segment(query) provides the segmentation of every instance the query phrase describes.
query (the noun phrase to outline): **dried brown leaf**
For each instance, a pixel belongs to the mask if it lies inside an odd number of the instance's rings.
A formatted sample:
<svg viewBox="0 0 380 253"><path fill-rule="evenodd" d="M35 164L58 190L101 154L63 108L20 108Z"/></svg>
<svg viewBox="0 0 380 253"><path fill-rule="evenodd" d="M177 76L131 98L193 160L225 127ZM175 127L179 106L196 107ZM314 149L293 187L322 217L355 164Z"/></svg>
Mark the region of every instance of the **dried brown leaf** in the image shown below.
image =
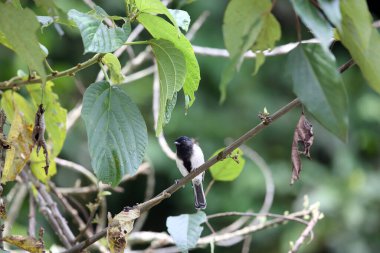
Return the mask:
<svg viewBox="0 0 380 253"><path fill-rule="evenodd" d="M36 113L35 118L35 124L33 129L32 138L34 145L37 145L37 151L36 149L37 156L41 147L42 147L44 152L45 158L45 164L44 168L45 170L45 174L48 175L49 161L47 146L44 136L46 127L45 122L44 115L45 109L43 108L43 104L40 104Z"/></svg>
<svg viewBox="0 0 380 253"><path fill-rule="evenodd" d="M137 209L131 209L122 211L113 218L109 215L108 219L109 221L109 225L107 231L107 239L111 253L122 253L127 246L127 242L128 234L132 231L134 222L135 218L136 220L140 215L140 211Z"/></svg>
<svg viewBox="0 0 380 253"><path fill-rule="evenodd" d="M37 239L32 237L27 236L23 236L15 235L13 236L7 236L3 238L3 241L16 246L29 252L36 253L40 253L44 252L44 245L43 241Z"/></svg>
<svg viewBox="0 0 380 253"><path fill-rule="evenodd" d="M302 114L297 124L294 134L292 145L291 157L293 168L292 173L291 184L292 184L299 179L300 173L302 169L302 165L300 157L300 153L304 155L308 158L311 159L310 153L310 149L313 143L314 137L312 124L307 120L303 113ZM300 143L303 150L299 151L299 145Z"/></svg>

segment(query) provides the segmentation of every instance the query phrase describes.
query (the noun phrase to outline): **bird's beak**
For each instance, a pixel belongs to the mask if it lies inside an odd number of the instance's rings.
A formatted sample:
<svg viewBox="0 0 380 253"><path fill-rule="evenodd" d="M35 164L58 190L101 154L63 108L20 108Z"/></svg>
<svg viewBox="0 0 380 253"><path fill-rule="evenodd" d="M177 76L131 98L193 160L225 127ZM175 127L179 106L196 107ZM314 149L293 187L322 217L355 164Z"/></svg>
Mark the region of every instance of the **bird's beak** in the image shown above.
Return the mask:
<svg viewBox="0 0 380 253"><path fill-rule="evenodd" d="M179 142L175 141L174 143L175 145L179 145Z"/></svg>

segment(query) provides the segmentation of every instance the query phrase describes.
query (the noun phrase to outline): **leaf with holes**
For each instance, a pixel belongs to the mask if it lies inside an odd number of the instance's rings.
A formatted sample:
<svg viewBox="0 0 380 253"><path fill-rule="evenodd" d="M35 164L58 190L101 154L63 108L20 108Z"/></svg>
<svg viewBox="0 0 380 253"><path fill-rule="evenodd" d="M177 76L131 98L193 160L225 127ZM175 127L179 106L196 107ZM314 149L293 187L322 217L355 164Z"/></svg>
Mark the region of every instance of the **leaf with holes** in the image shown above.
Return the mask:
<svg viewBox="0 0 380 253"><path fill-rule="evenodd" d="M243 169L245 164L245 160L243 157L243 153L241 149L235 149L228 157L210 167L210 172L214 180L219 181L232 181L236 179L241 173ZM213 157L218 155L223 149L223 148L215 152L212 156Z"/></svg>
<svg viewBox="0 0 380 253"><path fill-rule="evenodd" d="M323 49L320 44L310 44L299 46L290 53L288 63L292 78L294 91L301 101L319 122L327 129L343 140L346 140L348 129L348 111L346 90L343 84L342 77L336 69L336 64L334 56L329 52Z"/></svg>
<svg viewBox="0 0 380 253"><path fill-rule="evenodd" d="M139 110L125 92L117 86L111 86L108 82L102 81L93 84L85 91L82 112L82 117L85 123L88 139L88 144L91 157L91 164L99 180L111 185L116 186L125 174L134 175L143 159L147 145L147 131L145 122Z"/></svg>
<svg viewBox="0 0 380 253"><path fill-rule="evenodd" d="M184 214L177 216L171 216L167 218L166 224L169 233L172 237L177 247L183 252L195 247L200 236L203 230L203 226L199 226L203 223L207 221L206 214L200 211L194 214Z"/></svg>
<svg viewBox="0 0 380 253"><path fill-rule="evenodd" d="M129 22L124 23L122 27L109 27L102 22L104 17L100 16L95 13L89 14L80 12L76 10L72 9L68 13L69 18L75 22L80 31L84 45L85 53L92 52L101 53L105 53L112 52L119 48L126 42L131 31L131 27Z"/></svg>
<svg viewBox="0 0 380 253"><path fill-rule="evenodd" d="M236 69L239 69L242 61L242 57L245 52L253 46L259 35L264 23L264 19L270 12L272 5L271 1L267 0L233 0L228 3L224 16L223 33L224 42L227 50L229 51L231 59L223 72L220 86L221 96L220 101L223 102L226 97L226 88L228 84L232 79Z"/></svg>
<svg viewBox="0 0 380 253"><path fill-rule="evenodd" d="M183 86L185 80L186 70L186 64L184 56L181 51L174 46L174 44L169 41L165 40L150 40L149 43L151 46L156 59L158 68L160 84L160 100L158 120L156 130L157 137L162 131L162 127L166 122L165 118L168 118L166 114L168 111L166 106L168 101L173 102L177 101L173 99L175 95Z"/></svg>
<svg viewBox="0 0 380 253"><path fill-rule="evenodd" d="M272 49L275 45L276 41L278 41L281 37L281 28L279 23L272 13L264 17L263 21L263 25L262 29L259 34L256 41L252 47L251 50L256 53L256 60L254 74L256 74L261 66L265 61L265 56L263 53L264 50L268 50Z"/></svg>
<svg viewBox="0 0 380 253"><path fill-rule="evenodd" d="M186 108L189 108L193 103L195 99L195 92L198 88L200 80L200 69L191 44L182 33L178 34L177 30L165 20L157 16L142 13L136 18L148 31L154 38L158 39L167 40L173 43L175 47L181 51L185 58L186 66L185 82L183 86L183 90L186 98Z"/></svg>

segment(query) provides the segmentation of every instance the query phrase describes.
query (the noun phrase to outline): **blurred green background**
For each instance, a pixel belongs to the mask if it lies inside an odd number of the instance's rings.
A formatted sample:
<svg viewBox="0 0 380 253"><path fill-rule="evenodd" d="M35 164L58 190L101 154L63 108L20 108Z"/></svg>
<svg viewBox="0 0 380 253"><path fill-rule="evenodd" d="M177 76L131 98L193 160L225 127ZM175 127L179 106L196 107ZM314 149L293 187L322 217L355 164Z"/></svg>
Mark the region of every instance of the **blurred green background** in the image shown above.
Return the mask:
<svg viewBox="0 0 380 253"><path fill-rule="evenodd" d="M311 203L319 201L326 217L319 222L314 231L314 240L302 248L302 252L360 253L380 252L380 96L370 89L356 66L343 73L343 77L349 98L349 138L347 143L343 143L323 128L306 112L314 127L315 138L311 153L312 161L302 158L303 168L300 179L294 186L289 185L292 167L290 157L293 132L302 108L294 109L246 144L262 156L271 169L276 189L271 213L301 210L304 195L308 195ZM164 130L169 145L174 149L173 141L180 135L195 137L200 143L206 158L225 145L226 138L236 138L260 122L257 115L265 107L271 113L295 98L287 69L287 55L268 58L258 74L253 77L254 60L246 60L228 87L227 101L219 105L219 86L221 74L228 59L198 56L202 78L195 103L185 116L184 101L181 93L170 122ZM207 197L207 214L228 211L258 211L263 203L265 192L264 178L257 166L247 159L244 171L234 182L216 182ZM146 121L150 135L147 156L155 167L156 194L169 186L180 176L174 162L167 158L160 149L153 130L152 99L152 75L138 81L122 86L138 105ZM191 3L184 0L170 4L171 8L181 8L189 12L193 22L205 11L209 11L210 15L193 40L194 45L220 48L224 47L222 31L223 13L228 1L195 1ZM40 41L49 49L49 62L56 70L63 70L88 58L92 55L83 55L83 46L78 31L64 27L65 35L61 37L51 25L39 34ZM192 188L188 185L170 198L151 210L143 229L149 231L166 231L166 217L186 213L194 213ZM290 223L253 234L251 252L288 252L290 241L295 241L304 228L301 224ZM80 118L69 132L60 157L71 160L91 168L84 123ZM116 214L125 206L142 202L145 194L146 177L142 175L121 185L125 189L125 193L114 193L107 198L109 212ZM277 1L273 12L281 24L282 38L278 45L296 41L295 20L289 1ZM61 104L69 110L82 100L82 95L73 78L63 78L55 81L55 92L59 95ZM0 46L0 80L7 80L16 74L18 69L27 70L23 62L6 48ZM59 167L58 173L52 180L59 186L72 186L79 176L68 169ZM108 1L94 1L112 15L126 15L123 0ZM87 87L95 80L99 67L93 66L76 74L77 81ZM338 41L331 47L339 66L351 57ZM26 233L27 215L27 205L25 205L14 228L16 233ZM58 4L65 9L75 8L84 11L89 9L82 1L58 0ZM242 243L229 248L216 247L216 252L241 252ZM380 10L374 1L367 1L375 20L380 17ZM233 219L216 219L211 222L216 229L227 225ZM31 7L38 15L46 15L36 8L32 1L22 1L24 6ZM73 196L84 204L95 197L91 196ZM303 27L303 39L311 38L312 34ZM205 186L211 181L211 176L206 172ZM124 55L120 59L124 65L129 59ZM143 40L149 37L144 31L139 39ZM195 252L210 252L209 247ZM144 48L136 45L136 53ZM206 227L202 235L210 232ZM45 221L39 216L40 223ZM53 235L47 237L53 239Z"/></svg>

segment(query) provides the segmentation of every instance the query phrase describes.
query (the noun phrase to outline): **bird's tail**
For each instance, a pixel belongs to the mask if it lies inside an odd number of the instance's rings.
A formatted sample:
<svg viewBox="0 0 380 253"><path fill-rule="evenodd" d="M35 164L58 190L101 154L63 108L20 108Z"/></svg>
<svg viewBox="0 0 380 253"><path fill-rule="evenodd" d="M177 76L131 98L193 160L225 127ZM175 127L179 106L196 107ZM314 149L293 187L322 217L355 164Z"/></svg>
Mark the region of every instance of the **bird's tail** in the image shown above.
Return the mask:
<svg viewBox="0 0 380 253"><path fill-rule="evenodd" d="M207 205L205 195L203 190L203 186L201 181L194 181L193 184L195 200L195 208L198 209L205 209Z"/></svg>

